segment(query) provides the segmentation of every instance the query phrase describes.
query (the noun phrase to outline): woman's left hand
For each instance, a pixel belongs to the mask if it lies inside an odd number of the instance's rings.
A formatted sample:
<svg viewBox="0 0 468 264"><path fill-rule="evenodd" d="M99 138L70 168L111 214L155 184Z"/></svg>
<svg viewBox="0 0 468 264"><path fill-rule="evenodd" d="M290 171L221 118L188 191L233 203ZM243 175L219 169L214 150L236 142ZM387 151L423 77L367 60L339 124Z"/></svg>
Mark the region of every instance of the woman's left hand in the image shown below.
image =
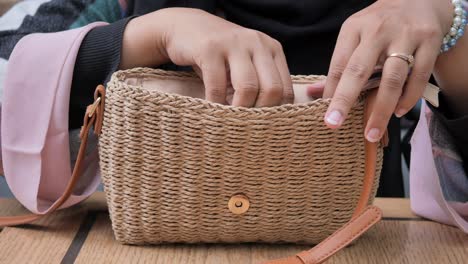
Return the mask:
<svg viewBox="0 0 468 264"><path fill-rule="evenodd" d="M324 98L333 98L325 116L325 123L331 128L339 128L357 99L366 82L372 73L375 66L383 65L383 74L381 84L378 89L376 101L364 133L368 141L375 142L381 138L393 113L400 117L412 108L421 97L425 87L430 77L442 43L443 38L450 28L453 17L453 6L450 0L380 0L348 18L342 26L332 58L324 91ZM395 57L389 57L393 52L415 56L414 65L409 76L409 65L405 60Z"/></svg>

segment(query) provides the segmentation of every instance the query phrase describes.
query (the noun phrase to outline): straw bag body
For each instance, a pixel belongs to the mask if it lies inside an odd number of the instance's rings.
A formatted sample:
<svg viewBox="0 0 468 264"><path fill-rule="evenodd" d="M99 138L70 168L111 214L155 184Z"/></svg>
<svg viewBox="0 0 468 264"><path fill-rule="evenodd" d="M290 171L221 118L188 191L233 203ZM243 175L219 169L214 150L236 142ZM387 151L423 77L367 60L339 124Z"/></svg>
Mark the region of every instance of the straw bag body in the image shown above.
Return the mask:
<svg viewBox="0 0 468 264"><path fill-rule="evenodd" d="M85 155L91 130L98 136L101 173L115 236L121 243L138 244L173 242L289 242L319 244L312 248L290 257L267 262L271 264L312 264L321 263L360 236L381 219L382 213L376 206L369 206L374 198L382 163L382 144L364 141L363 130L375 100L375 92L369 92L367 98L361 97L341 129L331 130L325 127L322 120L330 100L319 99L310 101L305 94L307 84L317 81L320 76L293 76L295 97L295 104L264 108L241 108L210 103L203 99L204 91L202 82L194 74L138 68L115 73L106 89L100 84L96 89L93 103L87 107L80 134L81 142L71 177L60 197L42 214L34 214L0 217L0 226L10 226L30 223L57 210L68 201L85 169Z"/></svg>
<svg viewBox="0 0 468 264"><path fill-rule="evenodd" d="M103 120L99 146L101 173L116 239L122 243L137 244L172 242L272 242L319 243L349 221L356 212L359 200L366 205L371 204L378 184L382 158L382 148L378 147L367 197L363 198L366 152L365 140L363 136L365 99L361 98L355 106L341 130L333 130L326 128L322 120L330 100L320 99L309 101L305 95L305 85L318 80L319 76L293 76L296 104L264 108L242 108L210 103L201 98L204 92L202 81L192 74L140 69L116 72L107 86Z"/></svg>

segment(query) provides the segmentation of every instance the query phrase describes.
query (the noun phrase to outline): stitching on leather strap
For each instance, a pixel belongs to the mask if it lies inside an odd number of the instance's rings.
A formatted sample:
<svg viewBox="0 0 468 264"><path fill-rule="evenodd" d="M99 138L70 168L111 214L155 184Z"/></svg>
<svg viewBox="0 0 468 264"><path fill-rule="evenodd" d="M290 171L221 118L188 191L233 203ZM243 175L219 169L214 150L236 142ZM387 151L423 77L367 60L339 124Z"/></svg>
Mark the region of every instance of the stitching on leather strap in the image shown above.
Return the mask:
<svg viewBox="0 0 468 264"><path fill-rule="evenodd" d="M368 210L364 210L353 219L352 219L347 223L338 229L334 232L335 234L346 228L348 226L352 224L355 220L363 215ZM325 244L330 240L334 238L336 236L332 235L331 235L321 242L320 244L313 248L309 250L310 251L315 251L317 250ZM307 253L308 251L304 251L302 252ZM375 210L375 208L371 207L371 208Z"/></svg>
<svg viewBox="0 0 468 264"><path fill-rule="evenodd" d="M371 210L377 213L377 215L366 225L357 232L353 234L347 239L335 247L331 250L323 254L318 256L316 259L317 260L325 259L332 255L336 250L349 243L353 240L360 236L363 232L363 231L367 229L377 221L380 215L379 211L374 207L370 207L369 210ZM359 215L359 217L357 217L346 225L343 227L346 227L352 224L357 219L363 215L367 210L364 211L364 212Z"/></svg>
<svg viewBox="0 0 468 264"><path fill-rule="evenodd" d="M366 225L358 231L354 233L347 239L335 247L328 251L312 259L311 258L312 262L306 260L302 258L299 254L297 255L303 262L307 264L312 263L317 263L322 260L327 258L335 253L337 249L338 249L349 243L353 240L360 236L363 232L363 231L367 229L372 225L376 223L380 216L380 212L376 207L372 206L365 210L352 220L343 226L335 232L335 234L340 232L342 230L351 225L360 217L367 212L371 210L378 214ZM324 245L328 243L326 242L335 238L334 234L326 239L320 244L314 248L310 251L318 251ZM306 253L309 251L305 251L301 253Z"/></svg>
<svg viewBox="0 0 468 264"><path fill-rule="evenodd" d="M333 254L336 250L336 249L340 248L344 245L347 244L362 234L362 232L368 228L375 223L376 219L377 221L380 215L376 208L372 207L371 206L370 210L375 211L377 214L369 223L351 236L346 240L328 252L318 257L319 260L323 258L326 258Z"/></svg>

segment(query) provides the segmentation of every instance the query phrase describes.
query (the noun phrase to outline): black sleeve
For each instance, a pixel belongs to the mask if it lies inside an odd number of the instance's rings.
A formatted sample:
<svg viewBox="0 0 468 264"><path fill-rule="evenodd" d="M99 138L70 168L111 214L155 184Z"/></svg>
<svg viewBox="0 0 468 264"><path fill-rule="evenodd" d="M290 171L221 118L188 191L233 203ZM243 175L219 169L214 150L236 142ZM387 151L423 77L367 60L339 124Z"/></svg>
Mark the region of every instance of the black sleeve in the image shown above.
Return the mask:
<svg viewBox="0 0 468 264"><path fill-rule="evenodd" d="M441 92L439 95L439 106L440 107L436 108L428 104L437 119L438 119L442 122L447 129L454 140L460 154L463 160L465 172L468 172L468 116L463 116L455 115L451 109L449 104Z"/></svg>
<svg viewBox="0 0 468 264"><path fill-rule="evenodd" d="M129 17L118 21L109 25L95 28L88 33L81 45L76 59L70 96L69 123L69 129L80 128L82 124L84 114L86 110L86 106L92 103L94 91L97 85L102 84L106 84L110 77L119 67L122 44L123 33L128 21L134 17Z"/></svg>

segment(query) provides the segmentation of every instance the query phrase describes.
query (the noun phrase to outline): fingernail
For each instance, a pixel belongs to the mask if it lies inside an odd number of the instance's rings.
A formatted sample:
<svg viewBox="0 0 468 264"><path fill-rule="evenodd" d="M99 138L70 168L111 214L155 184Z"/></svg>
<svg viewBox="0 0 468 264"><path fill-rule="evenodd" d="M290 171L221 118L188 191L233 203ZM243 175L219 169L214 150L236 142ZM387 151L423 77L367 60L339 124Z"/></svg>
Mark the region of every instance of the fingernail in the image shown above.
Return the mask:
<svg viewBox="0 0 468 264"><path fill-rule="evenodd" d="M372 128L372 130L371 128L367 134L366 139L371 142L377 142L380 138L380 130L376 128Z"/></svg>
<svg viewBox="0 0 468 264"><path fill-rule="evenodd" d="M343 118L340 112L336 110L333 110L326 115L325 120L328 124L333 125L339 125L343 122Z"/></svg>
<svg viewBox="0 0 468 264"><path fill-rule="evenodd" d="M407 109L400 108L402 109L398 109L395 113L395 115L399 118L400 118L404 115L405 115L407 111L405 110Z"/></svg>

